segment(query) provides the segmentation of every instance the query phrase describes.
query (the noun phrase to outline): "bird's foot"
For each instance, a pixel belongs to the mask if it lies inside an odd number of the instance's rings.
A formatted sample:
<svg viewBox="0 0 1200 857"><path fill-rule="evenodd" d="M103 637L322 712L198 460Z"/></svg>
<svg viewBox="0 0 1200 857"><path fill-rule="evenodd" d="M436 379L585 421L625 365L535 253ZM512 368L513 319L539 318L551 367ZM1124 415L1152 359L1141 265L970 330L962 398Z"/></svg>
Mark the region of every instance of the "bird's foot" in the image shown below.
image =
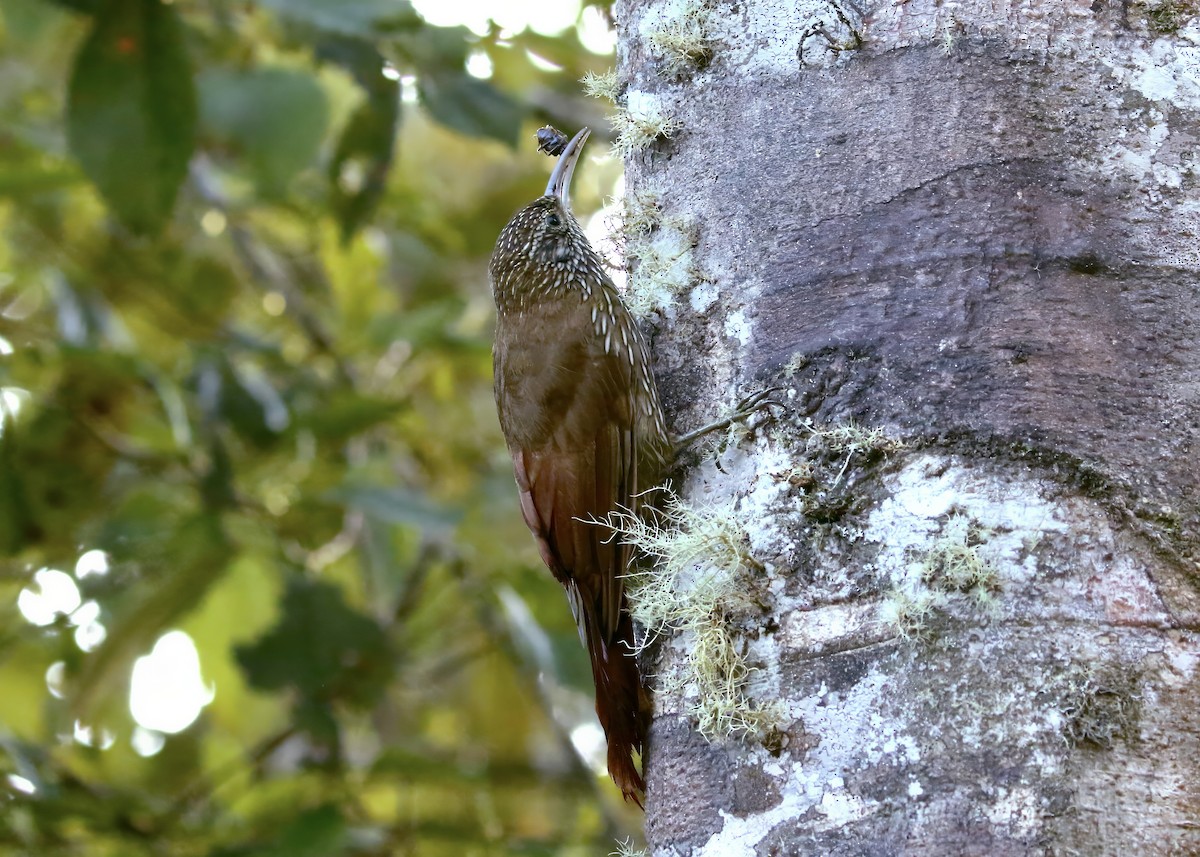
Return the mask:
<svg viewBox="0 0 1200 857"><path fill-rule="evenodd" d="M695 441L712 433L726 429L733 424L746 419L761 410L768 410L773 407L788 409L788 404L772 397L784 387L770 387L755 393L741 400L730 414L724 417L674 439L674 453L676 457L688 446Z"/></svg>

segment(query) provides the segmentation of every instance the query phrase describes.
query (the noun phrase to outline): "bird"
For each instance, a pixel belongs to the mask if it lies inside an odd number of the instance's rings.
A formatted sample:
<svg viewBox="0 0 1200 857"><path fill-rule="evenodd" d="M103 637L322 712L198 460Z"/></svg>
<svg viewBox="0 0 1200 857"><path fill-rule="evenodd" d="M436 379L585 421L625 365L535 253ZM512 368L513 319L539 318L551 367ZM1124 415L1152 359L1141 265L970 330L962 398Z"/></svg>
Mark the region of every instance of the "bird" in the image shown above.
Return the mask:
<svg viewBox="0 0 1200 857"><path fill-rule="evenodd" d="M643 757L653 709L650 694L638 665L633 625L624 584L634 559L633 548L598 523L615 514L640 516L653 506L652 494L671 462L673 445L666 428L647 343L570 207L570 185L590 130L584 127L562 148L543 195L521 208L501 231L489 263L489 278L498 314L493 350L495 396L500 425L512 459L522 515L536 542L542 560L565 590L582 641L588 651L595 687L595 710L608 742L608 772L625 797L641 806L646 784L633 757Z"/></svg>

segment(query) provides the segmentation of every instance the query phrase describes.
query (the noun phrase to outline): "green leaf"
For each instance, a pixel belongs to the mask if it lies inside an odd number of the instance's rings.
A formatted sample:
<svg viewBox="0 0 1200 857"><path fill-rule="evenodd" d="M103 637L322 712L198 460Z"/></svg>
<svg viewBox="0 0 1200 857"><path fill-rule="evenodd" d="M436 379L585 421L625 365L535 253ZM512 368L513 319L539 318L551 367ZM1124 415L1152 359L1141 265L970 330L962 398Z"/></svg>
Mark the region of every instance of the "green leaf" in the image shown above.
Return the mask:
<svg viewBox="0 0 1200 857"><path fill-rule="evenodd" d="M174 9L156 0L106 0L75 60L68 91L67 130L71 150L118 218L135 233L157 232L169 216L193 151L196 122L196 100L191 66L184 47L182 27Z"/></svg>
<svg viewBox="0 0 1200 857"><path fill-rule="evenodd" d="M327 805L299 813L270 843L258 847L221 849L211 852L209 857L333 857L344 852L348 840L346 823L337 807Z"/></svg>
<svg viewBox="0 0 1200 857"><path fill-rule="evenodd" d="M344 127L328 169L331 192L331 206L339 224L343 244L348 243L360 226L370 218L383 196L394 156L396 137L401 117L399 82L383 75L386 60L371 41L340 35L331 35L322 39L317 47L318 58L347 70L367 95L367 101L356 108Z"/></svg>
<svg viewBox="0 0 1200 857"><path fill-rule="evenodd" d="M325 806L301 814L283 833L276 847L270 853L274 857L330 857L341 852L346 844L346 824L339 811L334 806Z"/></svg>
<svg viewBox="0 0 1200 857"><path fill-rule="evenodd" d="M274 10L284 16L326 31L351 35L372 36L381 33L420 27L423 21L406 0L258 0L258 5Z"/></svg>
<svg viewBox="0 0 1200 857"><path fill-rule="evenodd" d="M294 577L289 583L282 605L282 615L278 624L252 644L236 648L237 659L252 686L261 690L293 689L299 692L301 705L335 700L358 705L368 705L378 699L392 674L393 662L386 635L374 620L346 605L340 588L323 581Z"/></svg>
<svg viewBox="0 0 1200 857"><path fill-rule="evenodd" d="M394 86L383 93L375 96L358 108L347 123L328 168L332 194L331 205L340 226L342 242L348 242L359 228L371 217L383 196L394 153L394 144L400 117L399 88Z"/></svg>
<svg viewBox="0 0 1200 857"><path fill-rule="evenodd" d="M329 111L326 94L314 76L308 71L277 66L246 70L216 69L203 74L200 79L201 115L206 131L245 159L259 189L265 196L280 196L296 174L315 161L327 128Z"/></svg>
<svg viewBox="0 0 1200 857"><path fill-rule="evenodd" d="M417 79L422 102L435 120L459 132L472 136L493 138L516 148L523 112L520 106L509 96L485 81L458 70L439 70L426 73Z"/></svg>
<svg viewBox="0 0 1200 857"><path fill-rule="evenodd" d="M54 4L64 7L73 11L91 15L97 13L102 6L102 0L53 0Z"/></svg>
<svg viewBox="0 0 1200 857"><path fill-rule="evenodd" d="M55 158L45 152L29 147L23 147L13 141L5 141L5 162L0 165L0 197L20 199L80 183L84 178L78 167L68 160Z"/></svg>
<svg viewBox="0 0 1200 857"><path fill-rule="evenodd" d="M389 419L407 407L405 402L362 395L347 390L333 396L331 400L323 402L312 411L299 417L298 421L300 425L309 429L319 436L334 439L347 438Z"/></svg>
<svg viewBox="0 0 1200 857"><path fill-rule="evenodd" d="M350 484L329 493L326 498L345 504L381 521L396 524L406 524L427 532L444 534L450 531L462 515L460 511L439 505L426 496L408 489L359 484Z"/></svg>

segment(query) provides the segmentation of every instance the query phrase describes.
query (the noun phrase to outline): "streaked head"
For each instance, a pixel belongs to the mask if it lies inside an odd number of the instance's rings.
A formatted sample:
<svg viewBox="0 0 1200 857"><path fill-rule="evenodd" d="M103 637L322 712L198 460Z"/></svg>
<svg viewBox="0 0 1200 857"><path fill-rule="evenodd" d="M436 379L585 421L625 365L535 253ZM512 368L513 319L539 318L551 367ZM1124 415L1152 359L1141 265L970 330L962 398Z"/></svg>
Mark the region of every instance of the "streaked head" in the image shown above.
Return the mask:
<svg viewBox="0 0 1200 857"><path fill-rule="evenodd" d="M595 256L570 208L570 194L571 180L590 130L585 127L569 141L559 157L547 184L545 194L518 211L501 232L492 256L490 270L498 300L504 280L514 277L533 277L544 287L551 282L562 283L561 278L550 271L543 277L536 277L536 268L575 269L591 260L585 257Z"/></svg>

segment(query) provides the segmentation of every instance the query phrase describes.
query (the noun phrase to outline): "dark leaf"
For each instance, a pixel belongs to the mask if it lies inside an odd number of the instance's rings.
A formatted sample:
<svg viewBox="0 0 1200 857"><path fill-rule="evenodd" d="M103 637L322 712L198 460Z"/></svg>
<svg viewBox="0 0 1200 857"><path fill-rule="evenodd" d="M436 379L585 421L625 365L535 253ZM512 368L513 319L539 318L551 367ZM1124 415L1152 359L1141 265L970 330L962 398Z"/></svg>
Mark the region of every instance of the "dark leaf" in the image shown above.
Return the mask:
<svg viewBox="0 0 1200 857"><path fill-rule="evenodd" d="M67 125L70 148L117 217L135 232L146 233L159 230L170 214L193 150L196 121L196 99L191 67L183 43L182 28L175 10L156 0L106 0L90 34L76 57L68 92Z"/></svg>
<svg viewBox="0 0 1200 857"><path fill-rule="evenodd" d="M292 420L286 403L266 376L254 367L240 368L230 363L224 355L216 354L200 363L195 381L197 395L206 420L224 422L257 448L264 449L277 442Z"/></svg>
<svg viewBox="0 0 1200 857"><path fill-rule="evenodd" d="M236 648L237 659L252 686L262 690L295 689L303 699L321 701L335 700L357 705L368 705L379 697L391 676L392 660L386 636L376 621L346 605L340 588L322 581L293 577L283 598L282 615L277 625L254 643Z"/></svg>
<svg viewBox="0 0 1200 857"><path fill-rule="evenodd" d="M371 217L383 196L394 153L394 145L400 117L399 87L394 85L386 90L375 94L358 108L347 123L329 167L329 176L332 194L331 205L339 223L343 242L348 241L360 227Z"/></svg>
<svg viewBox="0 0 1200 857"><path fill-rule="evenodd" d="M270 842L255 847L223 848L210 852L210 857L331 857L343 853L346 846L347 832L346 824L340 812L334 806L325 806L302 812Z"/></svg>
<svg viewBox="0 0 1200 857"><path fill-rule="evenodd" d="M233 466L227 449L219 434L213 433L210 440L208 465L201 477L200 488L205 508L214 511L236 507Z"/></svg>
<svg viewBox="0 0 1200 857"><path fill-rule="evenodd" d="M491 137L514 147L517 143L523 112L520 106L509 96L488 83L459 70L442 70L425 73L417 79L422 102L435 120L459 132L475 137Z"/></svg>
<svg viewBox="0 0 1200 857"><path fill-rule="evenodd" d="M367 40L341 36L329 36L318 44L318 56L327 62L334 63L352 74L368 99L356 109L344 127L328 171L331 188L331 206L339 223L343 243L347 242L362 224L370 218L382 197L394 156L396 137L401 117L399 81L384 76L385 59L377 48Z"/></svg>
<svg viewBox="0 0 1200 857"><path fill-rule="evenodd" d="M423 21L406 0L257 0L258 5L275 10L282 15L321 30L349 35L372 36L383 33L420 27Z"/></svg>
<svg viewBox="0 0 1200 857"><path fill-rule="evenodd" d="M27 501L23 478L19 467L21 460L20 451L11 426L5 426L6 430L0 437L0 555L13 555L27 543L39 541L41 537L41 528Z"/></svg>
<svg viewBox="0 0 1200 857"><path fill-rule="evenodd" d="M300 814L284 832L276 847L270 852L273 857L329 857L342 851L346 838L346 824L338 810L330 805Z"/></svg>

